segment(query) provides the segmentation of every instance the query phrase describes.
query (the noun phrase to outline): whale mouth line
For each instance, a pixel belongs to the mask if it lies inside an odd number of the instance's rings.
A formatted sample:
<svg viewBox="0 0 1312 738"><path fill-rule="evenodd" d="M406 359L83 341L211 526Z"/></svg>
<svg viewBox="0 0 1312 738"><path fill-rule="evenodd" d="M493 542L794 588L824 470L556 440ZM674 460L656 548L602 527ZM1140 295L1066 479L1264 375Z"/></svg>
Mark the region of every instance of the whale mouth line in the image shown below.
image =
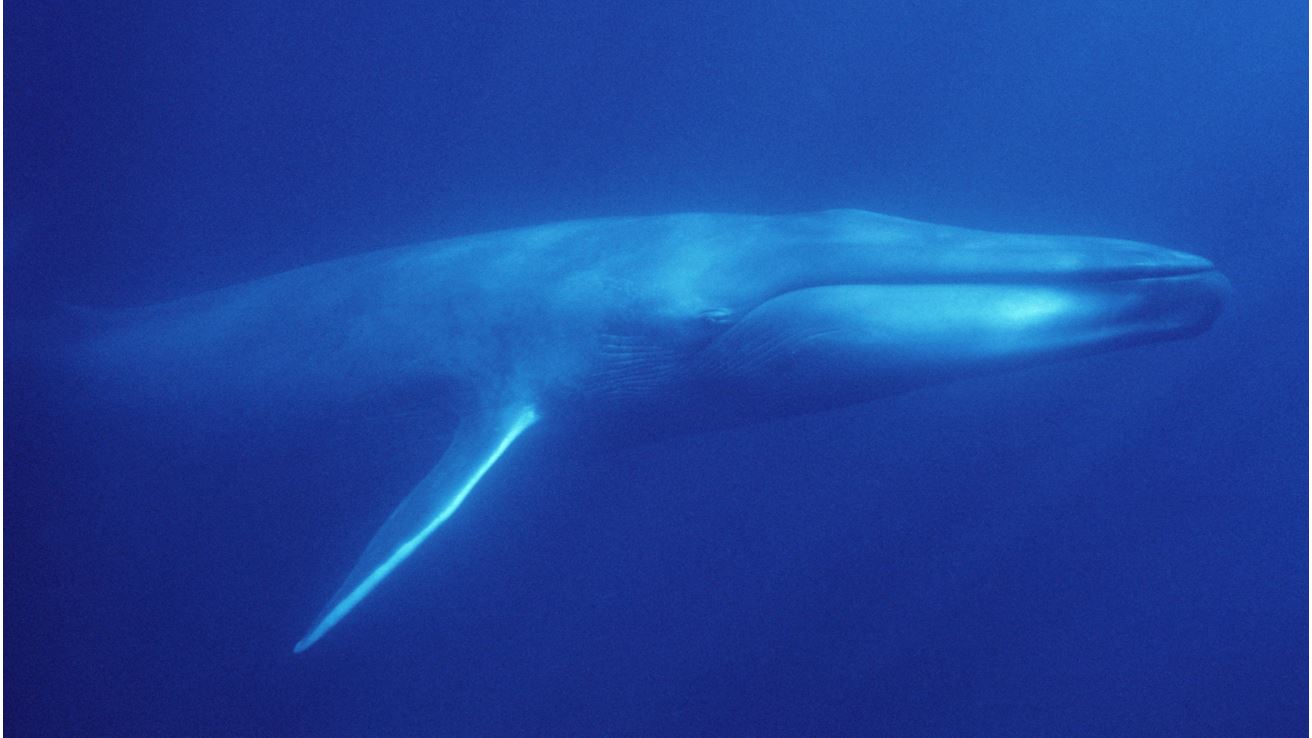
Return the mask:
<svg viewBox="0 0 1312 738"><path fill-rule="evenodd" d="M1159 281L1207 277L1218 273L1215 266L1189 266L1134 268L1096 272L1040 273L1006 272L983 272L950 276L927 274L922 276L908 275L904 278L864 282L841 282L800 286L780 294L811 288L833 286L935 286L968 285L1025 286L1065 286L1155 282Z"/></svg>
<svg viewBox="0 0 1312 738"><path fill-rule="evenodd" d="M1204 265L1175 265L1120 270L1113 274L1106 271L1095 274L1071 272L1059 274L978 274L969 279L895 280L872 282L840 282L799 285L771 296L744 312L731 322L735 326L744 323L766 311L787 301L837 291L850 291L851 296L862 290L898 292L919 290L939 290L961 288L964 295L982 296L989 289L1017 291L1018 295L1057 291L1086 297L1141 294L1162 304L1187 305L1210 303L1218 309L1230 285L1218 269L1207 263Z"/></svg>
<svg viewBox="0 0 1312 738"><path fill-rule="evenodd" d="M1005 272L964 274L946 278L942 275L906 276L902 278L863 282L825 282L797 285L766 298L760 305L801 292L820 289L839 288L884 288L945 287L958 286L967 287L1062 288L1103 288L1160 285L1175 283L1205 282L1220 277L1220 272L1210 264L1204 265L1142 267L1098 272L1032 273Z"/></svg>

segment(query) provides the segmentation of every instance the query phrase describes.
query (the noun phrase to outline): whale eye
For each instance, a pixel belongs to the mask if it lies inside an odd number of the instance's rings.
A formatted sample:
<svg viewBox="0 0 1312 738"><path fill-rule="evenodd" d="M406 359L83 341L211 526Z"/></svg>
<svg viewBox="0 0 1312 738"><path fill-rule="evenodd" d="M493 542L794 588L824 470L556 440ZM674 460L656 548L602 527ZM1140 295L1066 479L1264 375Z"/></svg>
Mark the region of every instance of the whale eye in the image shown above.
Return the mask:
<svg viewBox="0 0 1312 738"><path fill-rule="evenodd" d="M727 308L713 308L701 312L698 316L703 323L710 325L720 325L728 323L733 315L732 311Z"/></svg>

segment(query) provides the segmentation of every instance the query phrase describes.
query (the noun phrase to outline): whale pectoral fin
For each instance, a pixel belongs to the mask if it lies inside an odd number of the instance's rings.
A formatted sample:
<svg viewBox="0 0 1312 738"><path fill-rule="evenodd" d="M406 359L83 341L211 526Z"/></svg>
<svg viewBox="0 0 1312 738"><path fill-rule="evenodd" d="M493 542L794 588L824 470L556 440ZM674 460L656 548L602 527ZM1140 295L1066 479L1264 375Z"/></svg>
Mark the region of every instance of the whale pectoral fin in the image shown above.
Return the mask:
<svg viewBox="0 0 1312 738"><path fill-rule="evenodd" d="M536 422L539 416L532 406L519 405L463 420L450 446L437 464L393 512L372 539L344 582L334 595L313 627L294 647L296 653L304 651L317 641L361 601L438 527L450 517L486 473L522 432Z"/></svg>

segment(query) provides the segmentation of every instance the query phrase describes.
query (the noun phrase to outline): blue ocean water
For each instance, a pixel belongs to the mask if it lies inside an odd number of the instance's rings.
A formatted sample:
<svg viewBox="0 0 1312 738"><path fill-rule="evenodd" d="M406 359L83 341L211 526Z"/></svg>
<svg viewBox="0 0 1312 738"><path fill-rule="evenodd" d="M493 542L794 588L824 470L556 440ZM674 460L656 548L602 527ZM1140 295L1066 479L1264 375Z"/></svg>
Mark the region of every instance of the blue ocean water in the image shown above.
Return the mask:
<svg viewBox="0 0 1312 738"><path fill-rule="evenodd" d="M9 3L5 9L5 728L16 735L1300 735L1307 734L1307 6L1291 2L716 3L706 7L594 2L319 3L311 7L243 1L224 4ZM167 441L204 421L178 415L142 422L78 413L60 400L71 380L44 372L19 341L64 305L140 305L374 248L560 219L679 211L794 212L847 206L984 229L1120 236L1187 250L1215 260L1235 287L1225 315L1202 337L948 385L850 409L590 456L527 439L448 525L339 629L305 655L290 651L378 524L433 458L441 430L410 414L343 418L262 444L178 448Z"/></svg>

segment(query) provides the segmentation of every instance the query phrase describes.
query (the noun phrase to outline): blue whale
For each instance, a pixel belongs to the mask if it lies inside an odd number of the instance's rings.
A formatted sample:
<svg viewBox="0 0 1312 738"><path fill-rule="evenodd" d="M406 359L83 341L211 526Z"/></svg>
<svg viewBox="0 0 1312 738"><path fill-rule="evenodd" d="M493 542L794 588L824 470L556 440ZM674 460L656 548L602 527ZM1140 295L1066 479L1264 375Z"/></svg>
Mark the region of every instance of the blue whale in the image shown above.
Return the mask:
<svg viewBox="0 0 1312 738"><path fill-rule="evenodd" d="M460 418L451 443L378 531L295 651L304 651L334 627L451 515L520 436L539 423L564 429L563 437L620 444L850 405L939 382L1201 333L1217 318L1228 288L1225 278L1204 258L1135 242L1092 237L1003 234L918 222L854 209L785 216L692 214L583 220L491 233L352 256L153 306L118 311L71 352L75 371L106 397L179 409L196 418L245 422L256 415L309 417L390 392L408 391Z"/></svg>

